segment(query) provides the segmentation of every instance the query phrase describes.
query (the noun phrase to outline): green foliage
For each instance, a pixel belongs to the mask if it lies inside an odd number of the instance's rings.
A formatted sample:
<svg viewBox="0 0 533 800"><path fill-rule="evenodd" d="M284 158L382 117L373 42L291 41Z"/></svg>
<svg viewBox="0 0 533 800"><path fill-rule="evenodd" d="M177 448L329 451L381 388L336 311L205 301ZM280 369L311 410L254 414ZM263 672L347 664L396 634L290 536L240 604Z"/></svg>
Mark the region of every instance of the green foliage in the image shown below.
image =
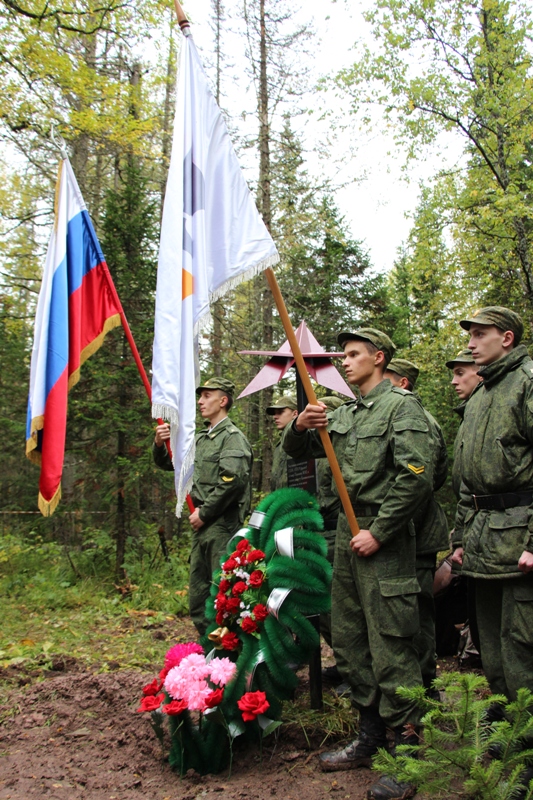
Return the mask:
<svg viewBox="0 0 533 800"><path fill-rule="evenodd" d="M123 666L144 668L159 661L168 647L167 636L153 637L154 631L165 631L171 637L177 617L187 612L188 550L186 546L171 547L169 563L163 560L159 548L159 540L154 531L145 538L143 550L134 563L131 551L131 581L125 594L119 594L113 584L114 543L106 531L94 530L87 533L84 547L72 552L55 542L46 541L37 533L25 536L5 533L0 539L0 602L2 606L2 630L0 636L0 667L19 664L49 667L55 659L73 657L106 670L108 662L117 662Z"/></svg>
<svg viewBox="0 0 533 800"><path fill-rule="evenodd" d="M442 193L436 210L452 227L457 285L464 288L465 277L476 289L464 298L464 305L475 305L478 299L521 307L532 318L532 235L533 231L531 153L533 118L530 100L533 77L533 64L530 45L533 23L530 5L522 0L430 0L377 0L367 15L380 48L366 47L355 65L337 75L337 83L351 95L354 111L360 110L361 98L379 102L398 139L408 146L410 158L420 158L420 145L435 144L441 131L454 131L464 140L465 168L454 176L444 174L436 184ZM444 188L453 189L447 196Z"/></svg>
<svg viewBox="0 0 533 800"><path fill-rule="evenodd" d="M444 701L434 701L427 698L422 687L397 690L403 697L415 700L425 712L422 718L423 734L420 744L415 747L400 745L395 757L381 749L372 767L400 780L415 784L420 792L432 797L449 797L451 786L454 795L487 800L511 800L519 785L521 773L530 762L533 752L528 746L533 737L533 718L530 712L533 701L533 695L528 689L520 689L516 701L507 703L504 697L489 694L485 677L473 674L445 673L433 683L443 693ZM486 718L489 707L495 703L505 704L505 721L489 723ZM490 759L489 750L495 747L499 748L499 757ZM533 787L527 794L528 799L533 795Z"/></svg>

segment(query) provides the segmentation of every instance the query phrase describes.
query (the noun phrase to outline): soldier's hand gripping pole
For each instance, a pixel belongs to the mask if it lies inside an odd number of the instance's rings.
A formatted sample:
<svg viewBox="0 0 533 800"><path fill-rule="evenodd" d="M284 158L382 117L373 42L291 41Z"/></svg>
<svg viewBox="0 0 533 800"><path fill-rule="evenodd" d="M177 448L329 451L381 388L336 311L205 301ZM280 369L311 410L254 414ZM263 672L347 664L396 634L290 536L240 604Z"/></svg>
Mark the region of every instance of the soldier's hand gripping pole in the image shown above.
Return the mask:
<svg viewBox="0 0 533 800"><path fill-rule="evenodd" d="M275 275L271 268L266 268L265 273L268 284L272 292L296 365L301 380L309 403L315 406L318 402L306 366ZM353 536L357 535L360 530L348 493L331 441L329 434L325 428L317 428L336 483L342 505L345 513Z"/></svg>

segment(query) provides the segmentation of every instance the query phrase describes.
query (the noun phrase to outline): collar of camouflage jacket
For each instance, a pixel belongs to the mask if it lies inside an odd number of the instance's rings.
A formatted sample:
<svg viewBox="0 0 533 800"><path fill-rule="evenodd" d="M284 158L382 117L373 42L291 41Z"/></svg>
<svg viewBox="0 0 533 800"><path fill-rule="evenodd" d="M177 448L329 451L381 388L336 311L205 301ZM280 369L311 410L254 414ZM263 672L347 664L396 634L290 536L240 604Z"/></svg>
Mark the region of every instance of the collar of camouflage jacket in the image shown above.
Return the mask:
<svg viewBox="0 0 533 800"><path fill-rule="evenodd" d="M519 367L525 361L530 360L529 354L525 345L519 345L506 355L492 363L480 368L479 375L483 377L483 382L479 384L480 387L484 385L488 387L500 381L505 375Z"/></svg>
<svg viewBox="0 0 533 800"><path fill-rule="evenodd" d="M464 400L457 406L455 406L453 410L458 414L462 421L464 419L465 409L468 402L469 398L468 398Z"/></svg>
<svg viewBox="0 0 533 800"><path fill-rule="evenodd" d="M376 400L383 394L392 390L392 383L387 379L383 379L380 383L375 386L363 397L360 395L359 388L356 386L356 403L362 405L368 408L371 408Z"/></svg>

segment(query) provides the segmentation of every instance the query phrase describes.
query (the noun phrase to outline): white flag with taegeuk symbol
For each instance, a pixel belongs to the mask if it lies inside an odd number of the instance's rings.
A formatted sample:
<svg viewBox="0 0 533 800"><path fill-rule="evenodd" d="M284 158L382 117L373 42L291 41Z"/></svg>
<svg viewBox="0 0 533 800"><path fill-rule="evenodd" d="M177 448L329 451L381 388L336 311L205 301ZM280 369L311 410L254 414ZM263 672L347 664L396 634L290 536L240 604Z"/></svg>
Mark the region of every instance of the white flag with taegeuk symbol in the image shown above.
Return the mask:
<svg viewBox="0 0 533 800"><path fill-rule="evenodd" d="M194 464L196 388L199 384L198 353L198 333L210 317L210 305L239 283L280 261L276 247L258 212L241 170L220 110L210 89L192 37L187 28L181 48L172 151L164 204L158 265L153 356L152 416L170 421L176 485L178 517L191 484Z"/></svg>

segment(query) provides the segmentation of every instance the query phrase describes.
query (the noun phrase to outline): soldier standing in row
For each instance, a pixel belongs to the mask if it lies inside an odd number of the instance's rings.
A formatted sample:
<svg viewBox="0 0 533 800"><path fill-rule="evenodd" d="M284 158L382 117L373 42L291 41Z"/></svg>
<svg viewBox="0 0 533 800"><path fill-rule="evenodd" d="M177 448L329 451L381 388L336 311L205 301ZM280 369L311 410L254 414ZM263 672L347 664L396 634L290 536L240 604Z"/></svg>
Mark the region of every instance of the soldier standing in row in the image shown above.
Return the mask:
<svg viewBox="0 0 533 800"><path fill-rule="evenodd" d="M423 684L414 640L419 628L417 596L419 589L415 568L415 533L411 519L430 495L433 487L431 441L426 417L419 403L410 392L392 386L384 377L384 371L394 352L394 345L386 334L369 327L339 334L338 341L345 354L343 365L348 383L358 387L358 399L344 404L327 417L324 404L309 405L284 432L283 445L292 457L325 456L316 428L328 428L361 531L353 538L344 512L340 512L337 530L332 591L333 645L341 673L350 684L353 703L360 713L359 738L341 750L321 754L320 761L322 769L329 771L369 766L379 747L387 747L386 726L394 728L397 743L419 741L412 728L419 723L419 710L416 703L396 694L397 686L412 687ZM369 797L375 800L390 800L411 796L416 789L383 776L369 791Z"/></svg>
<svg viewBox="0 0 533 800"><path fill-rule="evenodd" d="M200 635L206 632L205 604L209 595L213 571L219 567L221 557L231 536L242 526L251 506L251 472L253 457L251 446L244 435L229 418L228 414L233 402L234 384L227 379L214 377L196 390L200 415L211 424L196 435L196 449L191 497L195 507L189 518L193 531L190 565L189 596L190 615ZM174 469L164 443L170 438L170 427L165 424L156 428L153 451L156 464L164 469Z"/></svg>
<svg viewBox="0 0 533 800"><path fill-rule="evenodd" d="M461 478L460 458L461 428L467 402L482 378L478 373L478 367L473 358L471 352L468 348L460 351L455 358L445 363L446 367L453 372L452 384L460 401L459 405L454 409L461 419L461 424L455 440L453 453L452 486L455 495L459 500L459 494Z"/></svg>
<svg viewBox="0 0 533 800"><path fill-rule="evenodd" d="M461 487L455 527L453 560L462 566L462 572L475 579L476 606L483 667L492 691L514 700L520 687L533 689L533 363L521 342L523 322L516 313L504 307L493 306L482 309L459 323L470 335L469 347L482 379L466 405L460 440ZM522 777L526 783L533 775L533 767Z"/></svg>
<svg viewBox="0 0 533 800"><path fill-rule="evenodd" d="M424 504L419 507L413 518L416 534L416 572L420 587L418 602L420 621L420 632L416 640L424 686L429 691L436 676L436 656L435 633L436 616L433 586L436 566L436 557L438 552L448 549L449 543L448 526L445 513L433 494L445 484L448 470L448 460L446 444L440 426L429 412L424 410L432 438L433 470L433 492ZM394 385L412 392L418 379L419 369L414 363L402 358L393 358L387 368L385 375Z"/></svg>
<svg viewBox="0 0 533 800"><path fill-rule="evenodd" d="M287 461L290 457L286 454L281 445L281 435L286 426L291 423L297 415L297 402L295 397L288 395L284 395L271 406L267 407L266 413L273 417L274 424L280 433L280 438L274 447L272 463L272 467L270 483L270 489L272 492L276 490L287 486Z"/></svg>

